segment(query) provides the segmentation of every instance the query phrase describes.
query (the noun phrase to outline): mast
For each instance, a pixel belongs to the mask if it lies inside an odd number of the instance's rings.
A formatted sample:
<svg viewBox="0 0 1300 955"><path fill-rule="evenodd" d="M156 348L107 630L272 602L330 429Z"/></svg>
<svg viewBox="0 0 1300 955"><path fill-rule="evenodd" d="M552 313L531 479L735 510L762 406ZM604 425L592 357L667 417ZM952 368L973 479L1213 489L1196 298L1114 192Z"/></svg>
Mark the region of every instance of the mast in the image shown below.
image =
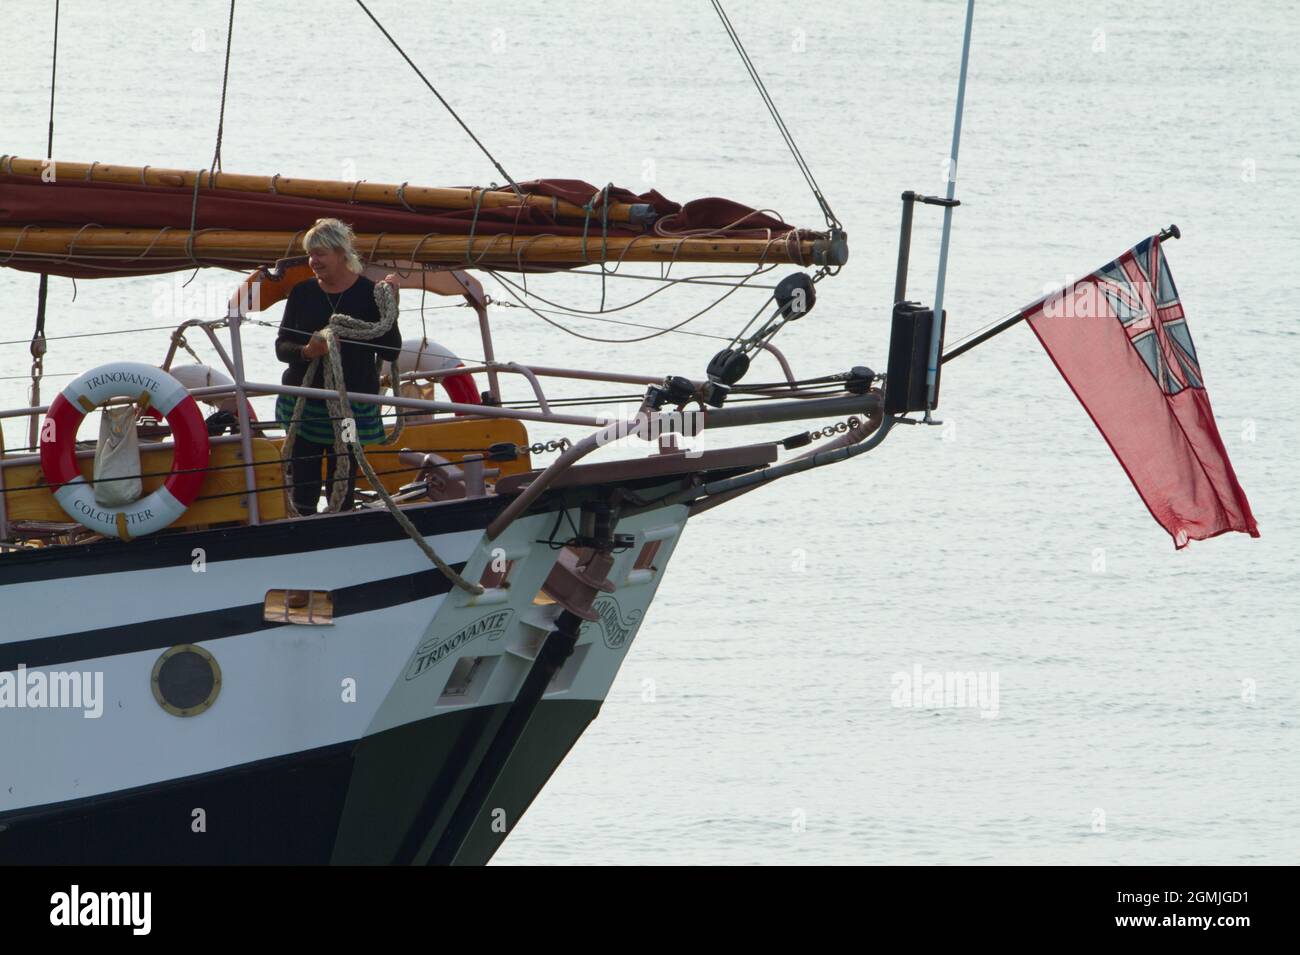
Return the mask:
<svg viewBox="0 0 1300 955"><path fill-rule="evenodd" d="M933 313L933 321L926 375L927 395L926 420L929 420L935 403L937 375L939 360L940 334L943 318L943 303L950 237L958 158L973 17L974 0L968 0L967 5L961 63L950 158L948 170L946 199L950 202L944 206L941 246Z"/></svg>

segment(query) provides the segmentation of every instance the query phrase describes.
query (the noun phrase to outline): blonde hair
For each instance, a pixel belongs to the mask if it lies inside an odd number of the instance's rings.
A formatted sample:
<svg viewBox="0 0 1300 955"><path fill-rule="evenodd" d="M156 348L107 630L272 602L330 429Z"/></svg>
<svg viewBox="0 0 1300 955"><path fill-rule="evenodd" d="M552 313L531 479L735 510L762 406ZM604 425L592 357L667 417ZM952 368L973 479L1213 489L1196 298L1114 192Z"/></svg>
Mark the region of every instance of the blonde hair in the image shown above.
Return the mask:
<svg viewBox="0 0 1300 955"><path fill-rule="evenodd" d="M353 246L354 235L350 226L337 218L319 218L305 234L303 241L304 250L309 252L315 248L325 248L343 251L346 256L346 263L349 270L355 273L361 273L364 267Z"/></svg>

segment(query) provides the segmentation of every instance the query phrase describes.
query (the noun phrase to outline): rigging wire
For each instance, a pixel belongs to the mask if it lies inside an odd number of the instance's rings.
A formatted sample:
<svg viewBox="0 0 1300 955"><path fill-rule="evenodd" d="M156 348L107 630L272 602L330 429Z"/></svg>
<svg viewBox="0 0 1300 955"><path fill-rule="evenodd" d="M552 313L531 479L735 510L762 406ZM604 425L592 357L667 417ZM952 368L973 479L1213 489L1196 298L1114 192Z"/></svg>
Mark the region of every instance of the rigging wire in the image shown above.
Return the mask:
<svg viewBox="0 0 1300 955"><path fill-rule="evenodd" d="M209 171L208 184L211 189L215 171L220 168L224 123L224 114L228 85L231 49L233 42L233 22L235 6L235 0L231 0L229 11L226 50L224 59L222 89L217 130L212 163ZM202 266L194 255L193 244L196 235L197 215L200 187L203 179L201 170L195 174L195 180L193 188L187 252L196 269L181 287L187 287L197 276Z"/></svg>
<svg viewBox="0 0 1300 955"><path fill-rule="evenodd" d="M534 311L583 320L604 322L621 326L646 329L659 333L666 332L721 341L731 341L732 337L704 332L686 330L679 327L664 327L651 324L609 318L596 314L582 314L560 308L551 309L531 307ZM175 331L176 325L161 325L127 328L53 336L48 340L55 341L159 331ZM470 308L467 303L420 307L416 306L400 310L406 312L430 310ZM272 322L244 317L243 324L279 330L279 326ZM531 308L511 301L489 300L491 306L499 308ZM763 286L754 286L735 283L715 283L728 286L734 290L745 289L763 289ZM29 344L26 339L0 341L0 347ZM483 364L487 360L457 352L456 358L471 359ZM27 376L0 376L0 380L19 379ZM417 350L401 349L402 353L419 354ZM53 374L49 377L59 377L66 373ZM426 326L423 338L428 338ZM533 295L543 301L549 300Z"/></svg>
<svg viewBox="0 0 1300 955"><path fill-rule="evenodd" d="M52 146L54 131L54 121L55 91L57 72L58 31L60 6L59 0L56 0L55 7L50 94L50 101L47 140L47 158L52 158Z"/></svg>
<svg viewBox="0 0 1300 955"><path fill-rule="evenodd" d="M755 283L711 281L703 277L687 277L669 280L656 276L610 273L609 277L694 285L709 285L749 291L772 291L776 286ZM104 331L78 333L46 337L47 341L66 340L167 330L175 330L175 325L128 327ZM602 320L596 313L583 314L581 310L567 309L529 290L529 295L556 307L551 313L583 318L588 317L594 321ZM467 302L449 304L413 306L398 310L406 313L438 310L471 308ZM623 322L611 319L602 319L611 323L658 330L662 327L643 323ZM681 334L725 340L730 337L698 332L680 331ZM273 328L279 327L272 323L246 317L243 321L247 324ZM489 299L489 305L505 308L521 308L516 303ZM29 344L29 339L0 340L0 347ZM595 272L555 269L554 272L570 275L585 275L597 277ZM642 298L628 304L638 304L646 299ZM621 310L625 305L605 312ZM765 274L773 266L757 274ZM719 275L715 278L722 278L726 275Z"/></svg>
<svg viewBox="0 0 1300 955"><path fill-rule="evenodd" d="M211 184L213 171L222 170L221 153L224 123L224 113L226 102L231 51L233 39L233 22L236 0L231 0L229 12L225 58L219 116L219 120L214 153L209 176L209 184Z"/></svg>
<svg viewBox="0 0 1300 955"><path fill-rule="evenodd" d="M478 138L447 101L436 89L377 18L373 14L362 0L355 1L378 28L426 86L438 99L500 173L509 183L516 195L522 198L523 194L515 181Z"/></svg>
<svg viewBox="0 0 1300 955"><path fill-rule="evenodd" d="M801 152L736 32L722 6L720 0L712 0L712 4L770 114L821 209L831 230L842 230L842 225L831 209Z"/></svg>
<svg viewBox="0 0 1300 955"><path fill-rule="evenodd" d="M521 285L503 277L492 269L484 269L499 281L512 286L528 297L535 298L555 308L579 315L589 315L593 316L626 310L640 304L684 280L667 278L655 279L663 285L641 297L621 305L610 308L602 307L598 310L588 310L564 305L550 300L528 289L525 285ZM766 266L758 266L748 274L742 275L734 274L720 276L741 278L741 282L731 283L715 283L729 287L732 291L745 286L749 279L764 274L777 268L777 263Z"/></svg>
<svg viewBox="0 0 1300 955"><path fill-rule="evenodd" d="M632 273L625 274L617 271L607 271L603 277L659 282L674 282L683 284L731 287L739 283L712 281L712 279L729 277L727 273L705 276L690 276L671 280L666 276L641 275ZM558 274L602 277L600 273L579 269L567 269L556 268L547 270ZM751 290L775 290L775 285L747 284L745 288ZM540 267L532 271L541 271Z"/></svg>
<svg viewBox="0 0 1300 955"><path fill-rule="evenodd" d="M615 319L605 318L595 315L576 314L558 309L546 309L538 308L536 311L591 321L600 321L625 326L661 331L673 331L678 334L701 337L723 341L731 341L728 336L718 335L709 333L688 331L680 329L666 329L661 326ZM494 306L506 308L519 308L523 307L513 302L499 301L493 301Z"/></svg>
<svg viewBox="0 0 1300 955"><path fill-rule="evenodd" d="M501 279L499 274L491 270L485 270L501 282L506 291L523 307L553 326L575 337L592 342L615 344L630 344L649 340L680 329L720 304L742 287L743 283L732 288L711 303L675 325L663 328L648 335L625 339L612 339L587 335L576 331L546 316L520 297L510 283ZM575 316L595 320L601 320L593 316Z"/></svg>

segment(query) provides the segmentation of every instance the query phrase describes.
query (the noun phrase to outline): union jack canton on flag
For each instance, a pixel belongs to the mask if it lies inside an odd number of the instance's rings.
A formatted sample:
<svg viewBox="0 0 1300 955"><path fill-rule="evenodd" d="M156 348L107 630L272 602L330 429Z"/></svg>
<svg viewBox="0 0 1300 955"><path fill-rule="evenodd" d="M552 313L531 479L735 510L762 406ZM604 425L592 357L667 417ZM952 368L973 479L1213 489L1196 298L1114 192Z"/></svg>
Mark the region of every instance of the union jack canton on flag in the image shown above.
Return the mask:
<svg viewBox="0 0 1300 955"><path fill-rule="evenodd" d="M1025 309L1022 314L1110 446L1154 518L1172 535L1176 548L1233 530L1260 536L1246 497L1238 482L1216 424L1184 312L1158 236L1150 237L1088 276Z"/></svg>

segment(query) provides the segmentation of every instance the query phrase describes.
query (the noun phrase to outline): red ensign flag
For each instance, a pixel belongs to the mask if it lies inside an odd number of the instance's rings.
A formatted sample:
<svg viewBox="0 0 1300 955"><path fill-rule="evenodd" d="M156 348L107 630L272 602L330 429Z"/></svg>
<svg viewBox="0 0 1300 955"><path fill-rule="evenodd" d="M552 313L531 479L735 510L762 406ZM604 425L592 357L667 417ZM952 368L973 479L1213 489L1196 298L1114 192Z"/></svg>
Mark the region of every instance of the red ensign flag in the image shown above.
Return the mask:
<svg viewBox="0 0 1300 955"><path fill-rule="evenodd" d="M1093 274L1031 306L1022 313L1067 382L1105 438L1157 522L1171 534L1177 548L1233 530L1260 536L1246 496L1237 480L1214 419L1204 380L1172 277L1157 236L1145 240Z"/></svg>

